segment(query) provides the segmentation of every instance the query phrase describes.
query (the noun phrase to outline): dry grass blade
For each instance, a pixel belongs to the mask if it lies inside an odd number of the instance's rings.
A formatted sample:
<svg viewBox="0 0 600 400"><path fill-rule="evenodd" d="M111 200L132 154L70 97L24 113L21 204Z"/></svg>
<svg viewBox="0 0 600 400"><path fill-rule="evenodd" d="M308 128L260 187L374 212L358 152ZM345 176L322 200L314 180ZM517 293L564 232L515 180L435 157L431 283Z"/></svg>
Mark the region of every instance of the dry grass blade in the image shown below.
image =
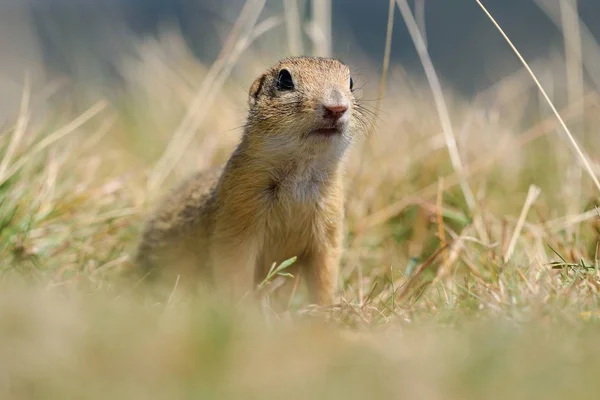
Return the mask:
<svg viewBox="0 0 600 400"><path fill-rule="evenodd" d="M437 231L438 238L442 247L446 245L445 227L442 213L443 207L443 176L438 181L438 190L436 202L436 221L438 226ZM445 251L443 254L444 261L446 262L448 258L448 255Z"/></svg>
<svg viewBox="0 0 600 400"><path fill-rule="evenodd" d="M415 19L420 31L423 38L423 42L427 48L427 34L426 30L425 11L425 0L415 0Z"/></svg>
<svg viewBox="0 0 600 400"><path fill-rule="evenodd" d="M582 98L584 94L584 88L581 39L580 30L580 22L577 9L577 0L565 0L560 2L561 22L564 40L568 96L569 103L575 102ZM581 196L582 170L574 163L568 166L567 173L568 177L567 182L567 189L571 194L568 204L569 213L573 214L579 212L579 204L581 200ZM581 115L579 120L575 121L575 125L584 135L583 126L583 110L581 110ZM576 226L569 230L569 236L578 236L578 230Z"/></svg>
<svg viewBox="0 0 600 400"><path fill-rule="evenodd" d="M376 125L376 120L380 112L382 99L385 95L385 90L390 61L394 18L394 8L395 10L394 0L390 0L389 2L387 26L386 31L386 37L382 71L379 84L378 94L370 130L368 137L370 139L371 138Z"/></svg>
<svg viewBox="0 0 600 400"><path fill-rule="evenodd" d="M416 268L412 275L404 284L399 290L398 294L392 294L395 298L395 302L401 303L411 291L416 283L419 281L424 271L432 265L440 253L446 250L451 244L447 244L440 247L431 255L420 265Z"/></svg>
<svg viewBox="0 0 600 400"><path fill-rule="evenodd" d="M578 100L583 97L584 88L583 87L582 48L580 30L580 22L577 9L577 0L564 0L560 2L563 36L564 36L566 60L567 78L569 102L573 102Z"/></svg>
<svg viewBox="0 0 600 400"><path fill-rule="evenodd" d="M474 216L475 226L482 240L488 242L488 237L482 222L476 210L476 200L467 180L453 130L447 106L443 94L440 82L428 52L423 38L418 27L411 10L406 0L396 0L397 3L417 51L433 94L434 100L446 142L452 165L458 176L461 189L468 207Z"/></svg>
<svg viewBox="0 0 600 400"><path fill-rule="evenodd" d="M172 290L167 301L167 306L169 306L172 302L174 297L179 283L180 277L180 275L177 275L176 281Z"/></svg>
<svg viewBox="0 0 600 400"><path fill-rule="evenodd" d="M453 243L450 247L449 251L444 250L444 258L442 261L441 265L438 269L436 276L432 282L432 285L435 285L443 279L450 275L453 265L457 262L460 257L460 254L464 247L465 235L461 234ZM444 244L443 247L449 246Z"/></svg>
<svg viewBox="0 0 600 400"><path fill-rule="evenodd" d="M284 0L284 10L287 32L288 46L289 50L292 55L302 55L304 51L302 39L302 32L298 7L297 0Z"/></svg>
<svg viewBox="0 0 600 400"><path fill-rule="evenodd" d="M356 174L359 174L362 169L365 158L365 152L371 150L371 143L376 127L376 123L380 113L382 100L385 95L385 90L389 68L393 30L394 14L395 5L394 0L390 0L389 2L387 28L386 29L386 39L382 69L375 108L367 135L367 140L362 145L359 162L360 167L356 169Z"/></svg>
<svg viewBox="0 0 600 400"><path fill-rule="evenodd" d="M28 74L25 79L23 92L18 119L17 120L16 126L1 163L0 164L0 181L2 181L8 167L22 139L27 127L28 122L30 117L29 106L31 94L31 83Z"/></svg>
<svg viewBox="0 0 600 400"><path fill-rule="evenodd" d="M581 162L586 171L589 175L597 189L600 193L600 182L596 176L589 161L587 156L583 152L572 134L563 119L550 99L548 95L533 72L516 47L495 19L480 0L475 0L480 7L491 21L507 42L513 51L525 67L536 84L542 95L556 117L572 145L578 155Z"/></svg>
<svg viewBox="0 0 600 400"><path fill-rule="evenodd" d="M312 38L314 45L314 51L315 55L320 56L327 57L331 56L332 50L331 10L331 0L320 0L318 1L312 1L312 14L313 18L312 25Z"/></svg>
<svg viewBox="0 0 600 400"><path fill-rule="evenodd" d="M593 210L590 210L586 212L575 215L571 215L559 218L549 221L546 223L549 229L556 232L569 228L571 226L575 226L583 222L588 221L597 217L598 215L598 210L597 209Z"/></svg>
<svg viewBox="0 0 600 400"><path fill-rule="evenodd" d="M504 263L508 262L512 256L519 236L530 208L534 202L535 202L541 191L539 188L532 184L529 188L527 196L517 223L509 244L508 248L504 256Z"/></svg>

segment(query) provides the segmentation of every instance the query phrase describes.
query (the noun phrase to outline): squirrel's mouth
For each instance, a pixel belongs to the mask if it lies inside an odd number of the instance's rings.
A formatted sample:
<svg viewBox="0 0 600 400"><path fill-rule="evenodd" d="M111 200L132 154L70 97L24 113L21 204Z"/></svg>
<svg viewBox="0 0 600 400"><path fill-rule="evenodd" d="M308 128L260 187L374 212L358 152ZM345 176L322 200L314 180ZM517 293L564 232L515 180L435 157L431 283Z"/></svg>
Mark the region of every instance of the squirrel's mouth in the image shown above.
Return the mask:
<svg viewBox="0 0 600 400"><path fill-rule="evenodd" d="M311 133L320 135L329 136L335 135L341 133L341 128L339 127L322 127L320 128L314 129Z"/></svg>

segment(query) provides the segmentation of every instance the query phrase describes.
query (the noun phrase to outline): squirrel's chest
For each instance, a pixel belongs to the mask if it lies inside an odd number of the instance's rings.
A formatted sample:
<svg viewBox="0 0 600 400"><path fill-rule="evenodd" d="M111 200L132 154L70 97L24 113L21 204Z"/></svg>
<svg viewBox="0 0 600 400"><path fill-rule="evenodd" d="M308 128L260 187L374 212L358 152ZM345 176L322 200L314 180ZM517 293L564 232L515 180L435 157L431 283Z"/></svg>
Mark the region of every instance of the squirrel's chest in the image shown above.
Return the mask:
<svg viewBox="0 0 600 400"><path fill-rule="evenodd" d="M307 173L301 173L289 174L273 183L270 187L267 202L266 225L277 234L288 234L294 231L306 232L319 219L319 215L326 201L324 184L322 179L318 174L308 170Z"/></svg>
<svg viewBox="0 0 600 400"><path fill-rule="evenodd" d="M315 207L322 201L323 178L317 174L306 174L308 175L298 176L291 180L284 186L284 190L282 194L291 204L290 205L301 209Z"/></svg>
<svg viewBox="0 0 600 400"><path fill-rule="evenodd" d="M285 173L279 174L269 187L267 211L263 216L262 225L264 251L269 263L289 257L302 254L311 246L311 242L315 240L326 240L323 236L327 226L337 216L331 215L336 206L330 202L335 202L336 198L331 196L332 190L328 185L334 184L329 177L323 174L316 168L291 168Z"/></svg>
<svg viewBox="0 0 600 400"><path fill-rule="evenodd" d="M286 208L296 208L303 209L317 206L322 200L327 179L327 174L320 165L313 163L308 163L299 165L292 165L284 172L279 174L273 182L274 197L273 198L278 204L276 205Z"/></svg>

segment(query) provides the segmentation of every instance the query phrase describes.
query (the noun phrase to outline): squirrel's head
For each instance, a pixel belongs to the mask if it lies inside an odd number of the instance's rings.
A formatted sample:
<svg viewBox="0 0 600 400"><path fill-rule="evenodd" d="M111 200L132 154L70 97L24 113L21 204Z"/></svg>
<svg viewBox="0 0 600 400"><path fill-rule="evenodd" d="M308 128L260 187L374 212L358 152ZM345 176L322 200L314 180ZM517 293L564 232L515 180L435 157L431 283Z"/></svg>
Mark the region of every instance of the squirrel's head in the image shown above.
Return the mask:
<svg viewBox="0 0 600 400"><path fill-rule="evenodd" d="M287 149L301 151L310 151L330 149L343 151L351 143L355 130L361 124L356 112L356 101L353 91L353 80L349 68L337 59L314 57L294 57L282 60L254 81L249 92L249 105L248 126L252 128L247 131L248 140L265 144L274 151Z"/></svg>

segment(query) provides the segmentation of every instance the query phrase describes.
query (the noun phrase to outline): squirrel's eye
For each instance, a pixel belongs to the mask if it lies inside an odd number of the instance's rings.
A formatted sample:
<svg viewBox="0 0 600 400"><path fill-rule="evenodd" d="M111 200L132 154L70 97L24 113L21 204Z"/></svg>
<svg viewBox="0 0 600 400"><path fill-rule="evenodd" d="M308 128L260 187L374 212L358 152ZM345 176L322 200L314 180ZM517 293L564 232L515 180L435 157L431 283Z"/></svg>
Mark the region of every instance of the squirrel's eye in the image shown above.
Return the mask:
<svg viewBox="0 0 600 400"><path fill-rule="evenodd" d="M350 76L350 89L352 92L353 88L353 80Z"/></svg>
<svg viewBox="0 0 600 400"><path fill-rule="evenodd" d="M292 77L290 73L287 69L282 69L279 73L276 84L277 85L277 89L282 91L289 90L293 90L294 88L294 83L292 79Z"/></svg>

